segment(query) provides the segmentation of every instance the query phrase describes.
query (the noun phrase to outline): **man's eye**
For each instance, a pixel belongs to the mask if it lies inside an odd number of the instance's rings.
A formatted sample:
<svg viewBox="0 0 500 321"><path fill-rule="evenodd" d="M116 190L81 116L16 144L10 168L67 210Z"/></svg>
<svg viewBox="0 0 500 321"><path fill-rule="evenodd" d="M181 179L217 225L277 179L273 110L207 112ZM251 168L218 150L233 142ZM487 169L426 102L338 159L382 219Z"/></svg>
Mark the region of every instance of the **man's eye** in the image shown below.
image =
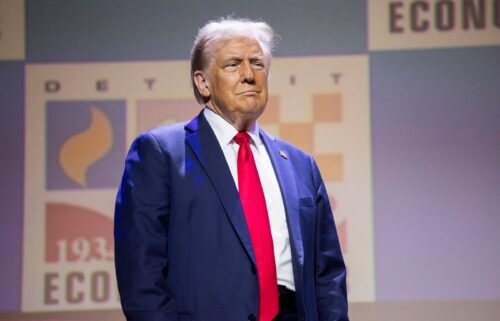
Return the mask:
<svg viewBox="0 0 500 321"><path fill-rule="evenodd" d="M254 61L253 64L255 66L263 68L264 67L264 63L260 61Z"/></svg>

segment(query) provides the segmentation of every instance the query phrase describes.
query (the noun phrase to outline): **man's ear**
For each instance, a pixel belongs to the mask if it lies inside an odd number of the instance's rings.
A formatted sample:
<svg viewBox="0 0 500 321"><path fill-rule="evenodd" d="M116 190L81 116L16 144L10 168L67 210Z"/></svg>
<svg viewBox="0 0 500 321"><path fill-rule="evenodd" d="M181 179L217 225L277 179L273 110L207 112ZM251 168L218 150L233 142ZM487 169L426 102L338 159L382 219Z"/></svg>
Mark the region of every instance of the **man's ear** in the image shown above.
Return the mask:
<svg viewBox="0 0 500 321"><path fill-rule="evenodd" d="M207 98L210 97L210 85L208 77L206 73L198 70L194 72L193 78L197 88L199 92L202 96Z"/></svg>

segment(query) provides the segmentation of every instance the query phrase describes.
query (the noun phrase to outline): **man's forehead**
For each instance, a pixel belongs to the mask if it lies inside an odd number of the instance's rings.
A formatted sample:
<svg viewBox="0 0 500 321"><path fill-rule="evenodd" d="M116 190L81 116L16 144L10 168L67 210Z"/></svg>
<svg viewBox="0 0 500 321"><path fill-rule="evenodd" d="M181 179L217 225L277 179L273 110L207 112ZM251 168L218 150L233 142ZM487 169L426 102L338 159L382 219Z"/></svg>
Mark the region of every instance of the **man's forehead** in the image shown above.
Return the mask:
<svg viewBox="0 0 500 321"><path fill-rule="evenodd" d="M228 50L224 51L219 52L222 57L227 58L240 58L242 59L248 55L251 58L264 58L264 54L262 52L258 51L250 51L250 52L239 50Z"/></svg>
<svg viewBox="0 0 500 321"><path fill-rule="evenodd" d="M223 53L224 55L241 56L247 54L254 56L263 56L263 52L261 47L257 40L250 38L237 37L237 38L228 39L221 41L218 47L218 53Z"/></svg>

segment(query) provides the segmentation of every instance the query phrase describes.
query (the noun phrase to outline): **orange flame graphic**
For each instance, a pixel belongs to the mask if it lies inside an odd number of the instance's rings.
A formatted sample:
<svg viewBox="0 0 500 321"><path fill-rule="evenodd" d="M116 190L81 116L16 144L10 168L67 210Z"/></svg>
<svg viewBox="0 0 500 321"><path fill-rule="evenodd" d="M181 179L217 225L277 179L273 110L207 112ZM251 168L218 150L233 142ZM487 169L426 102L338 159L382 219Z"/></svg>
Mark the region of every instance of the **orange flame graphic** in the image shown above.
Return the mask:
<svg viewBox="0 0 500 321"><path fill-rule="evenodd" d="M87 185L86 178L87 171L89 167L105 155L110 149L113 143L113 136L111 123L105 113L97 107L91 105L90 109L91 115L91 121L89 127L83 131L69 138L62 146L59 153L59 161L63 170L68 177L80 186L84 187Z"/></svg>

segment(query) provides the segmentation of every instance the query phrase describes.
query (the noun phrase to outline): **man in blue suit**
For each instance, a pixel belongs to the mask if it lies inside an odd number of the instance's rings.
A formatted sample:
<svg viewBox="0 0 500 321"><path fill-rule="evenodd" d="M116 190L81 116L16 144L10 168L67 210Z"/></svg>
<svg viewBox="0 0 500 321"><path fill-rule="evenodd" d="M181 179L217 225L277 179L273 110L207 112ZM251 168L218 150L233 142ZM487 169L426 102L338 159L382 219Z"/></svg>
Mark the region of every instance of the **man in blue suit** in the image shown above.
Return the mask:
<svg viewBox="0 0 500 321"><path fill-rule="evenodd" d="M258 320L347 321L346 271L326 190L314 158L289 144L269 135L259 128L257 120L266 107L273 32L266 23L240 19L222 19L209 23L200 29L192 50L191 73L195 96L205 109L190 122L161 127L142 134L134 141L127 156L124 174L117 197L115 215L115 249L118 284L124 313L129 321L217 321Z"/></svg>

